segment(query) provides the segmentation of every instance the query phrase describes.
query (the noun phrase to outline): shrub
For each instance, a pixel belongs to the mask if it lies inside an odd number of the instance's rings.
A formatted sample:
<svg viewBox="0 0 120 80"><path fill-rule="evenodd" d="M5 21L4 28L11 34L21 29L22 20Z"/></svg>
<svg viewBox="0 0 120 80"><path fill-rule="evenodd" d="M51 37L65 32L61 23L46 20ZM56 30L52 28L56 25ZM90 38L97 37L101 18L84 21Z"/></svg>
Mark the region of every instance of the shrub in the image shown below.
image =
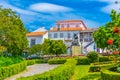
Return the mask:
<svg viewBox="0 0 120 80"><path fill-rule="evenodd" d="M37 64L42 63L48 63L48 59L37 59L36 58L35 63L39 63Z"/></svg>
<svg viewBox="0 0 120 80"><path fill-rule="evenodd" d="M95 63L91 63L91 65L89 69L90 72L98 72L102 69L100 68L103 68L114 65L115 63L110 61L108 62L103 62Z"/></svg>
<svg viewBox="0 0 120 80"><path fill-rule="evenodd" d="M109 71L111 70L106 69L102 69L101 72L101 76L102 80L120 80L120 73Z"/></svg>
<svg viewBox="0 0 120 80"><path fill-rule="evenodd" d="M26 69L26 62L24 60L23 62L11 65L10 65L6 67L0 67L0 80L3 80L8 77L16 74Z"/></svg>
<svg viewBox="0 0 120 80"><path fill-rule="evenodd" d="M3 67L7 66L18 63L22 62L24 60L20 57L6 57L0 56L0 67Z"/></svg>
<svg viewBox="0 0 120 80"><path fill-rule="evenodd" d="M98 62L98 53L94 51L90 52L87 54L87 56L91 63L96 62Z"/></svg>
<svg viewBox="0 0 120 80"><path fill-rule="evenodd" d="M27 64L27 66L35 64L37 62L34 60L26 60Z"/></svg>
<svg viewBox="0 0 120 80"><path fill-rule="evenodd" d="M114 56L108 56L110 57L106 56L100 56L99 58L99 62L103 62L110 61L114 60Z"/></svg>
<svg viewBox="0 0 120 80"><path fill-rule="evenodd" d="M22 77L16 80L69 80L74 71L74 69L76 65L76 60L72 59L68 59L67 62L60 66L59 66L56 68L47 72L45 72L41 74L37 74L33 76L23 77Z"/></svg>
<svg viewBox="0 0 120 80"><path fill-rule="evenodd" d="M54 58L56 59L51 59L47 62L50 64L64 64L66 61L66 59L60 58Z"/></svg>
<svg viewBox="0 0 120 80"><path fill-rule="evenodd" d="M77 65L89 65L90 64L90 60L86 57L82 57L84 58L79 58L75 59L77 60Z"/></svg>

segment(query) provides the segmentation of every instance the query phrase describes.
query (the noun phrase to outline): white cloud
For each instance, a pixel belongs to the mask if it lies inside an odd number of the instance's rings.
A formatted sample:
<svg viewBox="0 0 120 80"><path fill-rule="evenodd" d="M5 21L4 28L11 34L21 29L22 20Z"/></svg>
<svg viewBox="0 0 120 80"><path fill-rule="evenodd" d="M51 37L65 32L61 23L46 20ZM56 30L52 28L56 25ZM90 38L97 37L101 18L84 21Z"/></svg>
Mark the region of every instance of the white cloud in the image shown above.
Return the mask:
<svg viewBox="0 0 120 80"><path fill-rule="evenodd" d="M110 13L112 9L113 11L113 9L116 10L118 12L120 12L120 4L110 4L110 5L103 7L102 10L103 12Z"/></svg>
<svg viewBox="0 0 120 80"><path fill-rule="evenodd" d="M20 13L21 14L31 15L35 15L37 13L27 10L21 9L17 7L11 5L4 1L2 1L1 0L0 5L2 5L2 7L7 8L9 8L16 12Z"/></svg>
<svg viewBox="0 0 120 80"><path fill-rule="evenodd" d="M34 4L30 6L30 9L35 11L42 12L62 12L71 11L72 9L68 7L66 7L59 5L48 3L36 3L38 4Z"/></svg>
<svg viewBox="0 0 120 80"><path fill-rule="evenodd" d="M113 11L113 9L116 10L118 12L120 12L120 1L118 0L98 0L101 2L105 2L109 4L108 5L103 7L102 7L101 11L102 11L106 13L110 13L112 9ZM119 3L117 4L115 4L116 1Z"/></svg>

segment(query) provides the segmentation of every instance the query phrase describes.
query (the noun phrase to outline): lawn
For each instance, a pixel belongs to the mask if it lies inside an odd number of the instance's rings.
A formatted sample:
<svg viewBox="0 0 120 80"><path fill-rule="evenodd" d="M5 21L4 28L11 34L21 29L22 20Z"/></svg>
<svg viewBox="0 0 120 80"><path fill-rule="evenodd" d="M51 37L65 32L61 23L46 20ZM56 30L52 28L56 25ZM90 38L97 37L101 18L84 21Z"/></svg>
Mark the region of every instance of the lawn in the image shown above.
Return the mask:
<svg viewBox="0 0 120 80"><path fill-rule="evenodd" d="M100 72L89 73L89 71L88 73L90 65L78 65L80 66L76 66L74 74L71 79L72 80L100 80Z"/></svg>

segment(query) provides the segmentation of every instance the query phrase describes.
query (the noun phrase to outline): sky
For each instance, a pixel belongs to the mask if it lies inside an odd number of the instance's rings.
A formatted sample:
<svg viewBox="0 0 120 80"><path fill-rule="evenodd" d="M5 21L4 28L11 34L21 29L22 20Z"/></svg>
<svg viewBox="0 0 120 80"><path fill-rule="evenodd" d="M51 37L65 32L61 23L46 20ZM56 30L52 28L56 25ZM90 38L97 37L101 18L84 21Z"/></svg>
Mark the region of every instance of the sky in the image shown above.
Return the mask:
<svg viewBox="0 0 120 80"><path fill-rule="evenodd" d="M105 23L110 21L110 13L112 9L115 9L118 13L120 10L119 8L120 4L120 0L5 0L0 0L0 6L1 4L3 8L9 8L11 9L19 15L24 24L25 28L26 28L30 31L33 31L41 27L45 27L46 29L50 29L51 26L55 27L55 23L56 21L65 20L82 20L88 28L95 28L99 27L103 25L105 25ZM117 4L115 4L116 1L119 3Z"/></svg>

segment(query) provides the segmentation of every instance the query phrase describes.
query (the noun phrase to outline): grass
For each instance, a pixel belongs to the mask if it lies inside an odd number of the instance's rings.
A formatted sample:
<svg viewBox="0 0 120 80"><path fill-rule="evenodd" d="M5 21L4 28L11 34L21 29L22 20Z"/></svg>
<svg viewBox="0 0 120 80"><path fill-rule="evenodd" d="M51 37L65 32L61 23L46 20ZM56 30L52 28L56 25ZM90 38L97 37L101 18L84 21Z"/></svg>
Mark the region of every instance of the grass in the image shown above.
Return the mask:
<svg viewBox="0 0 120 80"><path fill-rule="evenodd" d="M71 78L71 80L101 80L100 77L100 72L89 73L89 71L88 73L90 65L78 65L80 66L76 66L74 74Z"/></svg>

